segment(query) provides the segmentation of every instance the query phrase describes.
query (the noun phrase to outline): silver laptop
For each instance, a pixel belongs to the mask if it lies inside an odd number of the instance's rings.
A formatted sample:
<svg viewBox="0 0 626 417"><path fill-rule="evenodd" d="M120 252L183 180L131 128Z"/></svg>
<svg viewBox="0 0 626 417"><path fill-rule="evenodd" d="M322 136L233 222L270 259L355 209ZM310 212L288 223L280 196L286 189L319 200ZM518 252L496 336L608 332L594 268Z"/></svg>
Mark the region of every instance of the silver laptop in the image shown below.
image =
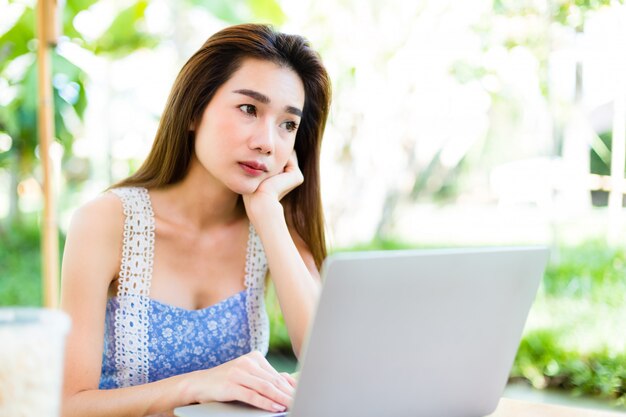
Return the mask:
<svg viewBox="0 0 626 417"><path fill-rule="evenodd" d="M511 247L503 248L391 251L335 254L327 259L322 270L324 285L301 363L299 381L289 417L352 416L358 417L381 416L475 417L488 415L496 408L508 378L529 310L544 272L548 257L548 249L538 247ZM181 417L282 416L239 404L211 403L177 408L175 414Z"/></svg>

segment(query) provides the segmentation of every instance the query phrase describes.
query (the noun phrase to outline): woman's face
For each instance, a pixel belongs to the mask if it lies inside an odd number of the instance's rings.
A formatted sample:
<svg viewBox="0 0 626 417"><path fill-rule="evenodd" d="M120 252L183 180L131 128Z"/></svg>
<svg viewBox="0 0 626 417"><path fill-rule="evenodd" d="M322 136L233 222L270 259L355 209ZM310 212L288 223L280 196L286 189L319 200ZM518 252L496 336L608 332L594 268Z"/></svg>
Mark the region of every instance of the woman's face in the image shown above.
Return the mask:
<svg viewBox="0 0 626 417"><path fill-rule="evenodd" d="M297 74L292 70L269 61L248 58L244 60L238 70L217 91L205 109L201 119L195 125L195 153L198 160L208 173L235 193L242 194L253 193L263 180L282 172L294 148L296 133L302 114L305 97L303 83Z"/></svg>

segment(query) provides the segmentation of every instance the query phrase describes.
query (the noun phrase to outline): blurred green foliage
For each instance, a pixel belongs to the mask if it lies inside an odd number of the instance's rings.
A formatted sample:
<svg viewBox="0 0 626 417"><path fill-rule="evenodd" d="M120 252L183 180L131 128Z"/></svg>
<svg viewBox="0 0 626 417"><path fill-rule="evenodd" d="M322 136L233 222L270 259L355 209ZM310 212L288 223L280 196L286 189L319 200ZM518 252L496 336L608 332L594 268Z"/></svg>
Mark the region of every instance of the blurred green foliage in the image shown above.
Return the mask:
<svg viewBox="0 0 626 417"><path fill-rule="evenodd" d="M555 0L548 3L549 10L548 10L551 20L560 24L570 26L577 26L584 22L585 14L603 7L609 6L612 2L611 0ZM492 0L493 11L500 14L519 15L525 15L534 14L538 11L542 11L546 4L528 0ZM624 0L616 0L621 4Z"/></svg>
<svg viewBox="0 0 626 417"><path fill-rule="evenodd" d="M191 4L205 8L211 12L211 14L223 21L232 24L236 24L245 22L262 23L271 23L277 25L281 25L285 22L286 17L281 7L276 0L186 0Z"/></svg>
<svg viewBox="0 0 626 417"><path fill-rule="evenodd" d="M22 12L12 26L5 32L0 34L0 85L4 84L11 93L13 98L0 108L0 132L12 137L9 151L0 153L0 168L8 169L12 178L9 192L10 210L8 222L14 223L20 222L17 187L21 180L33 175L40 163L36 151L39 141L37 118L38 110L38 89L36 53L39 46L35 31L35 5L24 5ZM120 10L100 37L94 40L87 39L75 26L75 19L78 14L94 5L95 0L69 0L63 6L61 43L83 49L87 53L116 58L124 56L140 48L156 46L158 38L141 29L147 1L139 0ZM65 161L72 156L72 145L75 138L76 120L82 120L87 104L86 85L88 76L85 70L68 59L55 47L51 50L52 62L52 86L47 87L52 90L54 109L54 139L63 146Z"/></svg>
<svg viewBox="0 0 626 417"><path fill-rule="evenodd" d="M40 235L37 227L20 225L7 229L0 229L0 306L16 305L31 306L40 306L42 302L42 288L40 275L41 267L41 260L39 242Z"/></svg>
<svg viewBox="0 0 626 417"><path fill-rule="evenodd" d="M613 354L605 350L589 353L581 353L563 346L559 341L560 335L558 331L552 330L539 330L526 334L520 345L515 363L510 376L515 379L521 378L529 382L536 388L558 388L570 391L575 395L592 395L608 399L614 400L616 404L622 406L626 405L626 351L620 354Z"/></svg>
<svg viewBox="0 0 626 417"><path fill-rule="evenodd" d="M579 299L586 298L592 301L611 305L617 308L623 305L626 292L626 252L621 248L608 247L606 243L598 241L590 241L574 247L562 247L551 256L556 259L548 265L543 286L544 293L548 296L570 297Z"/></svg>

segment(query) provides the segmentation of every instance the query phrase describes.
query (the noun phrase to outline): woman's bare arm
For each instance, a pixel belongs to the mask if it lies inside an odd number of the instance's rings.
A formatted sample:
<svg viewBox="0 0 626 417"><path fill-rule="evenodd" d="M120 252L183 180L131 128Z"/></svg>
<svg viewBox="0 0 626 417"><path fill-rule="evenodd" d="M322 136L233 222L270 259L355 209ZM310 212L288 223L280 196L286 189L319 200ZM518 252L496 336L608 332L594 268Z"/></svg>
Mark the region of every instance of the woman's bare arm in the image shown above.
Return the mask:
<svg viewBox="0 0 626 417"><path fill-rule="evenodd" d="M321 286L320 276L312 255L305 243L293 228L289 227L283 216L272 216L271 220L267 219L259 224L257 231L261 238L279 303L292 344L294 353L299 356L309 327L312 321Z"/></svg>
<svg viewBox="0 0 626 417"><path fill-rule="evenodd" d="M249 217L261 239L268 262L271 276L283 314L294 352L298 356L300 352L315 310L321 286L319 272L309 249L301 238L288 224L280 199L303 182L303 176L297 164L297 157L294 150L283 172L263 181L254 193L242 196Z"/></svg>

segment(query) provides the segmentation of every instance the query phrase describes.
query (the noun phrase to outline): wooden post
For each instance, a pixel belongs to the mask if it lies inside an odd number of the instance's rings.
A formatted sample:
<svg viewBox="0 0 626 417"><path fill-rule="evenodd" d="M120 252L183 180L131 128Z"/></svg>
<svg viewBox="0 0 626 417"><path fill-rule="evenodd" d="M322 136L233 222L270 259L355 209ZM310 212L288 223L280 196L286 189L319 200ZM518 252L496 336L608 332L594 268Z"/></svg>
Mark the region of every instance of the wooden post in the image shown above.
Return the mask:
<svg viewBox="0 0 626 417"><path fill-rule="evenodd" d="M56 0L38 0L37 7L37 30L38 46L37 50L38 68L38 113L39 153L43 171L43 182L44 206L42 224L42 251L43 283L44 307L53 308L58 307L59 281L59 261L58 230L56 210L52 161L50 154L50 145L53 141L54 131L54 107L51 74L51 50L56 42L56 29L55 18Z"/></svg>

